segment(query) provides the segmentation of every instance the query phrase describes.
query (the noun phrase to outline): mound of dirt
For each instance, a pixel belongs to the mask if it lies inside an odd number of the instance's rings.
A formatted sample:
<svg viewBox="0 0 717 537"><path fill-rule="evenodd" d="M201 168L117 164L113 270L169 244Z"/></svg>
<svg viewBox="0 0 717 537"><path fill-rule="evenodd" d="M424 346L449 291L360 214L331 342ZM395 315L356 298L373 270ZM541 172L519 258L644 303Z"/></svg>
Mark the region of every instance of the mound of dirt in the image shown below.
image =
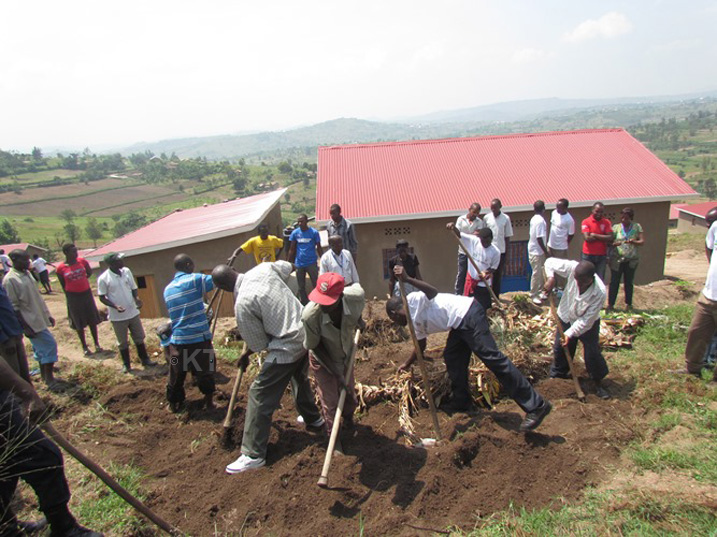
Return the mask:
<svg viewBox="0 0 717 537"><path fill-rule="evenodd" d="M345 454L334 457L327 491L317 487L327 441L323 435L311 433L298 423L289 394L275 415L267 458L267 468L241 475L225 475L224 466L239 456L248 381L242 387L229 440L232 450L222 448L223 425L230 382L223 385L216 410L201 410L199 392L187 383L188 412L178 416L166 411L163 379L149 378L117 387L99 401L111 416L100 440L79 429L72 437L100 461L137 464L148 476L142 487L149 492L148 505L190 535L244 534L327 535L358 533L359 513L367 535L416 535L416 526L440 529L452 524L470 530L478 518L506 508L510 503L530 509L576 499L585 486L600 482L604 467L619 464L619 447L632 439L631 408L626 400L631 387L613 382L614 401L604 402L591 395L586 404L577 403L570 380L546 380L537 385L540 392L554 403L554 409L538 432L524 435L517 432L523 413L510 401L501 403L492 410L438 417L445 440L431 449L408 447L401 441L395 405L374 405L358 417L355 430L342 436ZM385 357L407 354L408 344L392 344L381 352L385 359L360 363L361 375L375 382L396 368ZM416 417L416 429L422 437L434 437L428 410L421 410ZM380 350L375 347L370 350L373 359Z"/></svg>

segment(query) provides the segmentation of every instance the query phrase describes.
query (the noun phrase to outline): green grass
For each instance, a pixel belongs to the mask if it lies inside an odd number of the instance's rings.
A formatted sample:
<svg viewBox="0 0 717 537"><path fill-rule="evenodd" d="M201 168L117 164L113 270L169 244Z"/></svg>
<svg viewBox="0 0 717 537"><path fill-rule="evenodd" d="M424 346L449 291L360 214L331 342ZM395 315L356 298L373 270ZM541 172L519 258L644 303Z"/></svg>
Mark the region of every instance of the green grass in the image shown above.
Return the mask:
<svg viewBox="0 0 717 537"><path fill-rule="evenodd" d="M667 248L667 252L670 253L691 249L699 251L699 252L704 251L705 245L705 241L704 234L700 233L689 233L683 232L671 231L668 233Z"/></svg>
<svg viewBox="0 0 717 537"><path fill-rule="evenodd" d="M47 239L54 249L59 249L55 238L56 234L61 233L66 223L66 221L59 217L45 216L13 216L11 217L6 217L16 228L23 242L35 244L40 240ZM75 225L79 226L82 232L82 236L77 243L80 248L88 248L93 246L93 242L85 237L86 234L85 229L89 217L80 217L75 218ZM112 229L114 225L114 221L110 218L104 217L96 217L100 225L107 223L109 229L104 231L102 239L98 239L98 246L105 242L109 241L113 238Z"/></svg>
<svg viewBox="0 0 717 537"><path fill-rule="evenodd" d="M544 508L537 510L529 510L514 507L477 522L477 528L470 532L454 531L451 535L465 535L471 537L502 537L543 535L560 536L599 536L603 535L628 536L706 535L714 535L717 530L717 517L709 508L671 500L665 497L653 498L638 493L620 494L590 490L585 493L585 501L576 505L567 505L559 509Z"/></svg>
<svg viewBox="0 0 717 537"><path fill-rule="evenodd" d="M10 184L16 181L23 187L29 184L38 183L50 182L57 176L63 178L74 177L83 172L80 170L54 169L52 170L46 170L30 173L19 174L15 176L7 176L0 179L0 184Z"/></svg>
<svg viewBox="0 0 717 537"><path fill-rule="evenodd" d="M702 379L685 378L669 374L668 369L682 366L686 333L693 311L692 304L679 304L654 312L637 337L634 349L617 351L609 360L611 370L636 384L630 401L647 418L637 421L636 439L626 450L626 472L678 473L684 487L717 485L717 406L717 388L708 382L712 375L705 373ZM709 501L690 501L675 498L658 490L629 488L587 489L581 501L565 504L557 496L555 506L532 510L514 507L483 519L477 519L475 528L469 531L456 529L453 534L473 537L526 535L632 535L636 536L699 535L717 536L717 514L707 506ZM686 429L669 434L677 426Z"/></svg>
<svg viewBox="0 0 717 537"><path fill-rule="evenodd" d="M135 510L97 478L83 468L79 468L74 471L82 471L85 475L79 479L79 485L73 489L73 498L82 498L80 502L71 502L71 510L81 524L96 531L106 532L110 535L135 535L142 531L147 531L151 526L143 519L138 517ZM135 466L110 463L105 470L133 495L141 500L145 499L141 486L143 475L142 471Z"/></svg>
<svg viewBox="0 0 717 537"><path fill-rule="evenodd" d="M716 438L709 440L694 442L689 449L666 448L653 446L646 448L633 448L630 454L633 461L639 468L658 472L670 469L684 470L689 472L695 480L713 484L717 484L717 456L714 452Z"/></svg>

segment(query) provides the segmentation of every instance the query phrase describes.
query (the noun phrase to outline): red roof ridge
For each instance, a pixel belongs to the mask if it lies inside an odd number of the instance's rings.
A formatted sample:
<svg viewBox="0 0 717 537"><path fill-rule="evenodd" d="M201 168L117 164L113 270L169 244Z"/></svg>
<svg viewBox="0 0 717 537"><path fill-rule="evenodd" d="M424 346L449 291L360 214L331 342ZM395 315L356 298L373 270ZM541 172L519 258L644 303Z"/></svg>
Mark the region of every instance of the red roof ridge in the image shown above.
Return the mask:
<svg viewBox="0 0 717 537"><path fill-rule="evenodd" d="M530 133L515 133L495 135L481 135L462 137L431 139L410 140L348 144L333 145L327 146L319 146L319 151L326 150L372 148L386 146L437 144L480 141L490 141L498 139L513 139L537 137L589 134L626 132L624 128L604 128L600 129L577 129L565 131L550 131Z"/></svg>

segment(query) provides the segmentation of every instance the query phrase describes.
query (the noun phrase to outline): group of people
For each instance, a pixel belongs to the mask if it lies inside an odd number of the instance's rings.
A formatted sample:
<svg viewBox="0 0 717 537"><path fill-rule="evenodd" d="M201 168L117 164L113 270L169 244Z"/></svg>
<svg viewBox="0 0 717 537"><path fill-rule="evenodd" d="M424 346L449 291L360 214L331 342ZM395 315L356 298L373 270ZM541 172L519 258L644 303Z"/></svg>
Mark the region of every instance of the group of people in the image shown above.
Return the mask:
<svg viewBox="0 0 717 537"><path fill-rule="evenodd" d="M40 368L41 379L51 388L55 387L54 365L57 361L57 343L49 329L55 326L55 321L38 290L32 269L38 270L38 265L25 250L17 249L9 253L10 266L3 265L4 273L0 290L0 423L0 442L4 471L0 477L0 535L11 537L34 534L49 526L53 537L98 537L102 535L80 525L68 509L70 492L65 476L62 454L59 449L35 424L46 419L46 408L32 384L23 336L29 339ZM46 517L33 522L18 520L12 507L12 500L20 477L36 492L40 509ZM83 292L72 274L70 254L65 262L57 266L58 277L66 293ZM48 276L39 270L40 280L47 293L51 292ZM71 301L68 294L68 304L84 304L79 301ZM85 271L90 269L81 264Z"/></svg>
<svg viewBox="0 0 717 537"><path fill-rule="evenodd" d="M165 290L165 298L172 323L170 350L172 357L167 393L172 411L178 411L184 399L183 378L189 370L195 375L199 389L209 398L214 389L211 333L203 307L205 294L215 288L233 293L237 327L246 346L237 366L245 368L252 354L264 352L260 369L249 390L240 457L226 467L226 473L235 474L264 466L272 416L289 384L301 422L310 430L331 430L341 389L347 390L341 426L351 428L357 403L353 374L348 368L356 330L361 327L365 296L354 262L357 244L350 221L340 221L340 207L332 206L329 236L330 250L322 253L317 231L310 228L305 214L298 217L298 227L290 236L289 261L275 260L282 245L261 226L258 240L251 239L240 248L247 253L256 253L259 242L271 247L256 258L257 265L243 274L226 264L215 267L210 276L194 273L192 260L182 254L175 258L176 276ZM427 334L442 331L449 332L445 357L453 395L441 407L449 413L470 410L472 403L468 382L468 368L471 354L475 352L497 376L509 394L526 413L520 429L526 432L536 429L551 410L551 404L537 393L527 380L498 348L490 332L484 306L473 298L441 293L421 278L417 256L409 251L408 242L398 241L396 256L390 260L391 273L387 313L397 324L406 324L406 312L401 309L399 280L405 288L420 345L425 348ZM289 281L294 271L300 279L307 274L316 278L313 291L307 294L300 281L297 294L290 288ZM316 408L314 395L307 377L310 371L314 377L320 408ZM401 365L402 370L411 368L415 353ZM490 244L493 232L486 228L481 235ZM473 243L473 235L465 235L465 241ZM192 335L184 333L184 327L192 327ZM354 252L343 248L344 244L353 245ZM496 263L500 263L500 251L495 251ZM188 360L199 352L202 358Z"/></svg>
<svg viewBox="0 0 717 537"><path fill-rule="evenodd" d="M242 274L226 264L215 267L211 275L196 273L193 260L184 253L174 257L175 275L163 292L171 322L157 329L169 363L167 395L170 411L179 412L185 403L185 377L191 372L208 408L213 406L215 359L206 301L208 292L218 289L232 294L238 330L246 345L237 365L245 368L254 353L264 354L260 369L249 390L240 457L225 467L231 475L264 466L272 418L288 385L291 389L301 423L312 431L331 431L341 390L346 390L341 427L351 428L357 402L353 372L348 370L356 331L361 328L365 297L356 266L358 243L353 225L341 215L341 207L333 205L329 225L329 250L324 253L318 231L308 226L308 216L299 215L297 228L289 234L287 261L280 260L285 240L270 234L266 223L236 251L255 256L256 266ZM499 295L513 228L498 198L483 219L477 202L446 229L461 241L454 293L441 293L421 276L418 257L403 238L396 242L396 255L389 260L387 316L400 326L412 321L420 349L425 349L428 334L447 332L444 358L451 385L451 397L440 406L448 413L469 411L473 404L468 381L470 359L473 352L494 373L509 396L526 412L519 430L527 432L537 429L553 407L497 347L485 314ZM599 345L600 309L614 307L620 284L624 280L626 306L631 308L634 277L644 236L631 208L622 209L620 223L613 226L604 215L604 204L597 202L580 226L584 241L580 260L569 260L568 250L576 230L567 199L560 199L547 224L544 201L536 200L530 224L528 256L533 273L530 298L539 305L558 287L562 293L557 312L563 330L556 331L551 378L571 378L565 350L574 354L578 341L583 343L586 368L600 398L611 397L602 382L609 371ZM28 428L28 420L20 415L10 391L32 408L44 409L30 382L22 335L29 336L45 382L52 382L52 365L57 359L57 346L48 328L55 324L30 274L32 263L25 251L12 251L0 291L0 355L0 402L9 430ZM146 351L136 282L121 253L111 253L104 258L108 268L97 279L98 298L107 307L125 372L131 370L128 335L132 337L142 364L154 366ZM68 493L58 449L35 428L32 459L41 471L27 479L38 493L40 505L56 535L99 535L79 526L67 509ZM93 271L72 244L64 246L65 261L57 266L58 279L67 297L68 317L87 355L91 353L85 341L84 327L90 327L96 351L100 351L96 327L99 318L87 279ZM717 207L709 212L706 254L711 267L688 334L685 374L700 375L705 348L717 329L717 264L714 254L717 223ZM0 480L3 522L21 528L8 506L17 479ZM609 293L602 282L608 265L612 272ZM415 350L399 368L410 369L416 357ZM298 280L298 294L288 284L294 271ZM320 408L309 381L309 372L314 376ZM305 279L307 273L315 289L307 294ZM47 496L50 487L64 493Z"/></svg>
<svg viewBox="0 0 717 537"><path fill-rule="evenodd" d="M633 222L634 212L630 207L622 209L620 223L613 226L604 215L604 205L600 202L593 203L590 215L580 223L584 242L580 261L568 259L569 246L575 235L575 222L568 210L570 201L564 198L558 200L550 219L549 233L545 215L545 202L539 199L533 204L534 214L530 220L527 253L531 269L530 298L537 305L542 305L557 286L563 292L557 312L564 334L562 338L556 330L551 378L571 378L564 348L574 355L578 340L583 342L587 372L595 384L597 396L606 399L611 397L602 382L609 371L599 345L600 314L607 296L607 311L614 309L621 281L624 281L626 307L631 310L635 272L639 261L639 249L644 243L644 234L640 224ZM501 286L500 282L506 263L507 243L513 235L510 217L502 212L501 200L495 199L491 201L491 209L481 222L479 203L471 204L467 214L446 225L463 243L459 250L455 294L471 296L486 310L492 306L492 299L500 296ZM605 269L609 264L611 271L609 294L604 286Z"/></svg>

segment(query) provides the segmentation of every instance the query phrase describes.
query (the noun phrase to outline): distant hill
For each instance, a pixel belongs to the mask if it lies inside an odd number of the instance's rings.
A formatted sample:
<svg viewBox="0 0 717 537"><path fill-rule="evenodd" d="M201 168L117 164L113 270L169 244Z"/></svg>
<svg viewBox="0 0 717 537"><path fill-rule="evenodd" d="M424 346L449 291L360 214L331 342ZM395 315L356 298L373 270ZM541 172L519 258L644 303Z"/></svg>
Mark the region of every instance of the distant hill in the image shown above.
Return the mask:
<svg viewBox="0 0 717 537"><path fill-rule="evenodd" d="M508 122L523 121L555 114L564 114L572 111L594 109L600 107L653 105L663 103L690 101L707 98L717 98L717 91L709 91L679 95L600 99L570 99L552 98L505 102L462 109L442 111L420 116L400 119L404 122L442 123L449 122Z"/></svg>
<svg viewBox="0 0 717 537"><path fill-rule="evenodd" d="M229 135L176 139L135 144L120 151L124 154L139 153L149 150L156 154L175 153L182 158L203 157L212 160L229 160L253 156L262 157L289 150L300 150L305 156L314 156L319 145L328 145L499 134L592 128L628 127L643 122L659 121L663 118L681 118L705 109L713 110L717 103L717 91L702 94L628 99L577 100L547 99L501 103L467 109L448 111L391 122L370 121L352 118L342 118L292 130L238 135Z"/></svg>

